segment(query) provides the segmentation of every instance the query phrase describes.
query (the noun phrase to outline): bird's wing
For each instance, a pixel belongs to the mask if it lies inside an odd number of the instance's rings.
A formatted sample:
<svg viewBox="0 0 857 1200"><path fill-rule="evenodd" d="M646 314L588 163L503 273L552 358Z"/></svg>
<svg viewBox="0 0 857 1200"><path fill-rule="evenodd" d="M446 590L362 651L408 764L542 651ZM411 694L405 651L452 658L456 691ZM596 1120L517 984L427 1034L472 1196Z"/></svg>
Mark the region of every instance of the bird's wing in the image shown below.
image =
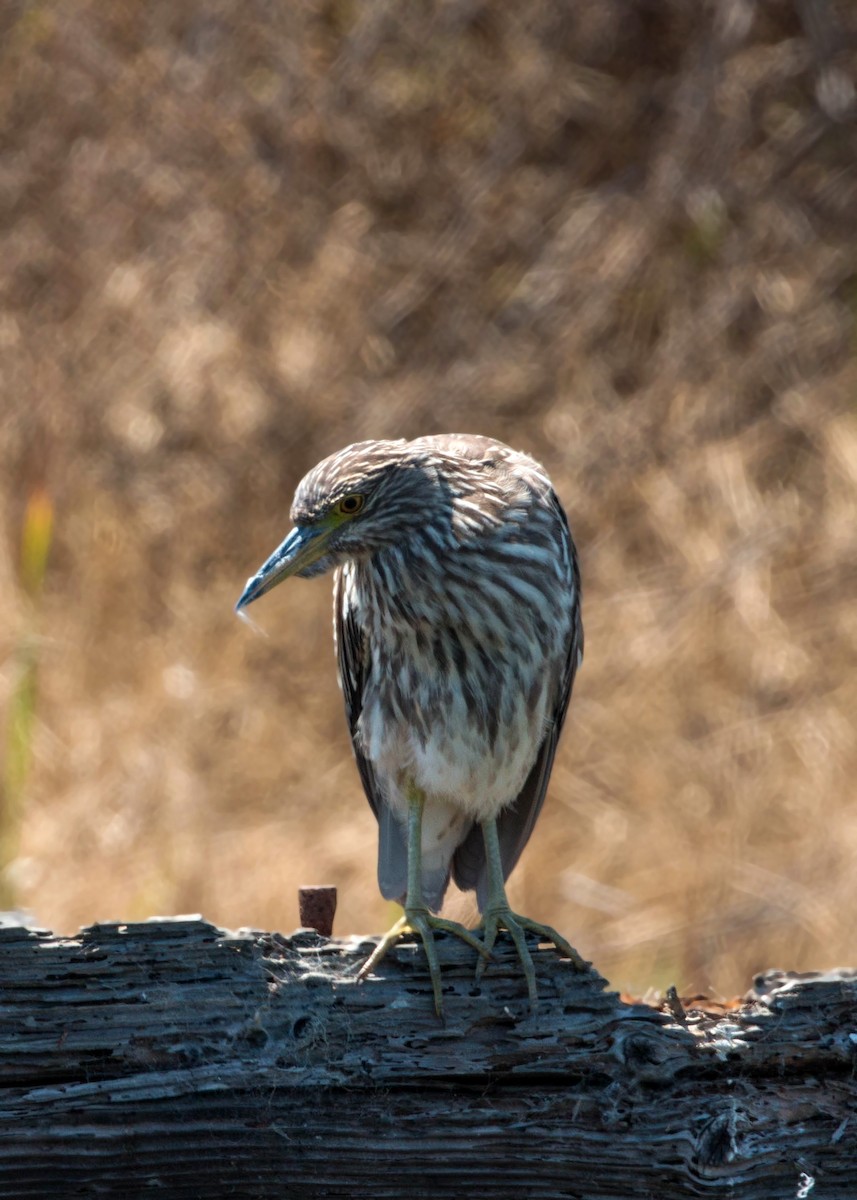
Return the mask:
<svg viewBox="0 0 857 1200"><path fill-rule="evenodd" d="M378 880L380 889L385 898L404 901L407 883L407 849L403 827L386 802L374 770L361 748L358 726L363 707L364 690L370 667L370 648L346 593L343 571L336 572L334 591L334 628L340 681L354 754L366 796L379 824Z"/></svg>
<svg viewBox="0 0 857 1200"><path fill-rule="evenodd" d="M374 772L359 743L358 726L363 707L363 696L370 665L369 646L348 599L342 570L338 570L335 577L334 594L334 628L339 674L353 750L364 789L375 816L379 817L382 798Z"/></svg>
<svg viewBox="0 0 857 1200"><path fill-rule="evenodd" d="M559 738L565 719L576 673L582 659L584 638L580 606L580 578L578 564L572 548L571 559L574 584L574 603L572 631L563 671L553 708L550 725L540 746L534 763L520 792L513 803L502 810L497 819L504 880L510 875L530 837L543 804L554 761ZM453 879L461 890L476 890L478 904L481 912L486 898L487 880L484 846L481 828L477 823L457 850L453 860ZM554 495L553 499L567 530L567 521L558 500Z"/></svg>

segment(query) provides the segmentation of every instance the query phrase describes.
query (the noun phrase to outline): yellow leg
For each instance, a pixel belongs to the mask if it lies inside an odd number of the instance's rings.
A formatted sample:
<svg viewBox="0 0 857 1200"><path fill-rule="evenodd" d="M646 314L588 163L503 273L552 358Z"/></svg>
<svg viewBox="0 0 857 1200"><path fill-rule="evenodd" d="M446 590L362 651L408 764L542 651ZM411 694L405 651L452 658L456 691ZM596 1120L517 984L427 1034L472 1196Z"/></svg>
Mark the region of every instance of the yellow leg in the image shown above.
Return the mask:
<svg viewBox="0 0 857 1200"><path fill-rule="evenodd" d="M357 979L363 979L372 973L398 939L409 932L418 933L422 939L428 962L436 1013L441 1016L443 1011L440 967L432 931L446 932L457 936L486 959L490 957L490 950L475 936L461 925L434 915L428 909L422 897L421 868L422 820L425 798L420 788L411 787L408 798L408 882L404 914L383 937L358 974Z"/></svg>
<svg viewBox="0 0 857 1200"><path fill-rule="evenodd" d="M581 957L556 930L513 912L510 908L505 890L502 863L496 822L493 818L482 822L488 878L488 896L482 919L485 949L491 951L501 928L508 931L516 947L526 981L531 1006L535 1007L538 997L534 965L524 934L526 930L536 933L545 941L550 942L579 969L585 969L587 965ZM477 965L477 980L482 976L487 961L483 957Z"/></svg>

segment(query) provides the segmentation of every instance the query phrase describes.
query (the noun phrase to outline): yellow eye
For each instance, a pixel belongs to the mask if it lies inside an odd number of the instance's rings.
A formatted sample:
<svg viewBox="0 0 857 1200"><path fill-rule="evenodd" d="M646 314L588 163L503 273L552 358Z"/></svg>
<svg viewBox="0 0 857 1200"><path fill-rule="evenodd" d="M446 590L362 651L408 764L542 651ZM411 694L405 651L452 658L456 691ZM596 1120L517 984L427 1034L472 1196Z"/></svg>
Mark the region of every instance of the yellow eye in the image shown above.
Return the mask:
<svg viewBox="0 0 857 1200"><path fill-rule="evenodd" d="M360 494L349 494L342 498L337 504L335 510L338 515L349 516L354 516L361 510L364 504L364 496Z"/></svg>

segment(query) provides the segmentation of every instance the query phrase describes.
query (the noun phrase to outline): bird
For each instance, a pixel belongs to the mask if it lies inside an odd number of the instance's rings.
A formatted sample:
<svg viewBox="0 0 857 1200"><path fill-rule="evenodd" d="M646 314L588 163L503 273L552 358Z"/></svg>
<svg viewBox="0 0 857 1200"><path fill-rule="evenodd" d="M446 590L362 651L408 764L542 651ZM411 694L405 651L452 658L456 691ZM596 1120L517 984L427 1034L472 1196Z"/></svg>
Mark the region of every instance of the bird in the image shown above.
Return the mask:
<svg viewBox="0 0 857 1200"><path fill-rule="evenodd" d="M357 768L379 829L378 880L382 895L403 905L403 913L358 972L361 979L373 973L399 937L418 933L426 953L436 1012L443 1015L442 981L434 933L453 934L476 951L479 980L502 929L511 935L533 1008L539 994L526 931L551 944L579 970L587 964L554 928L512 911L504 888L541 811L583 646L580 568L567 517L544 468L531 457L489 437L445 433L416 439L358 441L316 464L298 485L290 513L294 528L248 581L235 607L238 613L290 576L309 578L334 570L334 630L339 679ZM462 891L475 891L482 922L477 932L438 915L451 878Z"/></svg>

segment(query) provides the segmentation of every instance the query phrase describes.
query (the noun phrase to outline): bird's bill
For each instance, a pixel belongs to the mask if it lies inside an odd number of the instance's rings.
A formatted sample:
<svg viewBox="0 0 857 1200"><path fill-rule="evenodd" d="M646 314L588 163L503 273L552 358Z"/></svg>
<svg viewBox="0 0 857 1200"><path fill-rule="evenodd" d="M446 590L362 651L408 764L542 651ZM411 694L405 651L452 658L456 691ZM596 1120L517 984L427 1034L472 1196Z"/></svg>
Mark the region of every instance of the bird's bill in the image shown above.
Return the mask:
<svg viewBox="0 0 857 1200"><path fill-rule="evenodd" d="M235 607L237 613L263 595L285 579L302 571L320 558L325 552L327 540L333 529L327 528L316 529L295 527L255 574L249 579Z"/></svg>

